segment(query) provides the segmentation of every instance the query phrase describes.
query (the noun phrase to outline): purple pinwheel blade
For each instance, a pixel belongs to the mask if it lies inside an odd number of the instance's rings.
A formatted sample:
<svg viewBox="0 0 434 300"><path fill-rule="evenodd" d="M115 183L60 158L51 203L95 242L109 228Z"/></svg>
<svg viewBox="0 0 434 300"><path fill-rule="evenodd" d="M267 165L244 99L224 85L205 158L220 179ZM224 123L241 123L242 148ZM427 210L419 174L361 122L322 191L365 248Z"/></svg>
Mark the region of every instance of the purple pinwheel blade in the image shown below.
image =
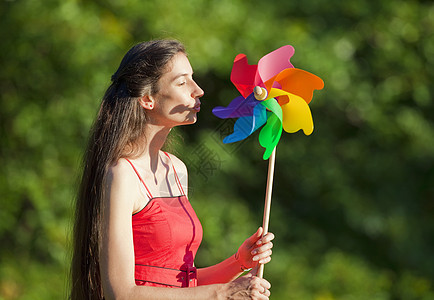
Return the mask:
<svg viewBox="0 0 434 300"><path fill-rule="evenodd" d="M246 98L239 96L231 101L231 103L227 107L219 106L212 109L213 114L222 119L231 118L237 118L241 117L252 116L254 108L261 102L256 100L253 93Z"/></svg>

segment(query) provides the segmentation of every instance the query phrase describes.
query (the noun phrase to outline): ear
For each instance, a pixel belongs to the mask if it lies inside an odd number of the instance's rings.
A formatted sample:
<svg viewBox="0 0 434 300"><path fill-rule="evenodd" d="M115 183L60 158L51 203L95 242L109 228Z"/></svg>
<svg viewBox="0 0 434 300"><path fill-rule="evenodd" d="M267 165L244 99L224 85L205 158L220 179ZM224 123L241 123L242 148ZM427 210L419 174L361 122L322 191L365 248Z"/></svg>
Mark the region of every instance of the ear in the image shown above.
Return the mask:
<svg viewBox="0 0 434 300"><path fill-rule="evenodd" d="M150 110L154 109L155 105L155 101L153 97L146 95L142 97L139 100L140 105L145 109Z"/></svg>

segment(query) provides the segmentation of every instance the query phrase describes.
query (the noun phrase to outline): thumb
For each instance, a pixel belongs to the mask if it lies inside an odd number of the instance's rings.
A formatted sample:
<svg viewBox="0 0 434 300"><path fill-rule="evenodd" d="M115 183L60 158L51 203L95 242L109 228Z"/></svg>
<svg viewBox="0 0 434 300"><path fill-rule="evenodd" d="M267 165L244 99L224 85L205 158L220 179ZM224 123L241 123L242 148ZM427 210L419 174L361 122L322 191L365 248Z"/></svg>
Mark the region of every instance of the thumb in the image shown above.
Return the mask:
<svg viewBox="0 0 434 300"><path fill-rule="evenodd" d="M261 237L263 233L263 228L261 227L259 227L257 231L251 236L247 239L247 242L252 245L260 238L261 238Z"/></svg>
<svg viewBox="0 0 434 300"><path fill-rule="evenodd" d="M257 275L258 273L259 264L257 265L249 271L250 276L259 276Z"/></svg>

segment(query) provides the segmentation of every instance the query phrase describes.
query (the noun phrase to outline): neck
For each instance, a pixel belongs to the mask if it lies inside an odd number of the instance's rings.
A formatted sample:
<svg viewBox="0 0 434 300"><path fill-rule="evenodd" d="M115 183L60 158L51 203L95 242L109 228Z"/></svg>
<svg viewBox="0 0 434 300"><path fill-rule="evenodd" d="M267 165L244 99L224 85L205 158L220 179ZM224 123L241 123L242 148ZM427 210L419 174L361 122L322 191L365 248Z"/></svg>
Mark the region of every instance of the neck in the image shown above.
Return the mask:
<svg viewBox="0 0 434 300"><path fill-rule="evenodd" d="M146 143L143 155L145 160L149 160L149 165L152 171L155 171L157 168L159 160L159 153L164 144L171 129L167 127L158 125L148 124L146 128L144 133L146 138L145 143Z"/></svg>

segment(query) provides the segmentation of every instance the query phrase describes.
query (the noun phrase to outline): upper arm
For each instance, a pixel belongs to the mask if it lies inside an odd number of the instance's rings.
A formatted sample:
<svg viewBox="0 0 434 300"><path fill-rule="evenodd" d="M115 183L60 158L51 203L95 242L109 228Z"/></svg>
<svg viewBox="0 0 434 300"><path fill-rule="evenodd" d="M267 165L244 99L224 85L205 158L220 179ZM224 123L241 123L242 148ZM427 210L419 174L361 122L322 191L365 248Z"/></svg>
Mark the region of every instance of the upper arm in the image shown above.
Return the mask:
<svg viewBox="0 0 434 300"><path fill-rule="evenodd" d="M134 207L134 184L138 181L132 175L126 161L120 160L116 165L110 168L105 185L105 196L103 200L101 232L102 231L100 251L99 255L100 261L101 279L106 299L114 298L123 293L129 288L135 286L134 273L134 251L132 229L132 214Z"/></svg>

